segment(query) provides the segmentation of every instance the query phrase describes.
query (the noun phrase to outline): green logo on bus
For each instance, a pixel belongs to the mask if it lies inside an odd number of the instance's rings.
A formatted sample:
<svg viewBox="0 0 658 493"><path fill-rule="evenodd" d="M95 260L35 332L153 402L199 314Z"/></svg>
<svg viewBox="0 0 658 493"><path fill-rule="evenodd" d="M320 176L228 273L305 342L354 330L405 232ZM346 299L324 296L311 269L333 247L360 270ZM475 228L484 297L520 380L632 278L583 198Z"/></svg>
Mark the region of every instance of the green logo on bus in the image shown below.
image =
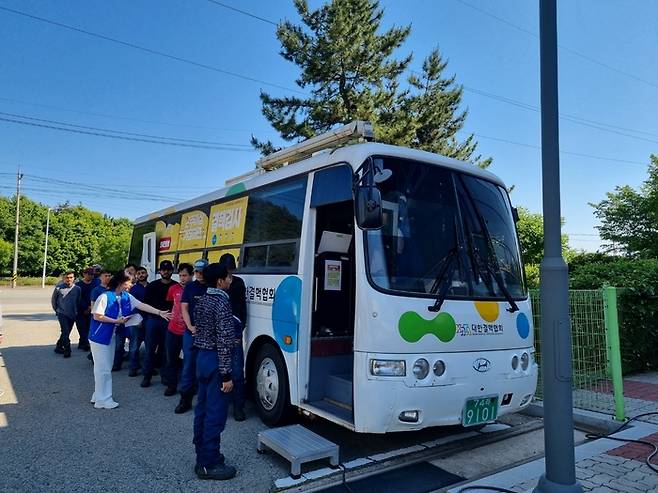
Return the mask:
<svg viewBox="0 0 658 493"><path fill-rule="evenodd" d="M455 321L451 315L447 313L441 313L431 320L426 320L417 313L409 311L404 313L399 320L398 329L401 336L406 342L414 343L420 340L425 334L433 334L441 341L446 343L451 341L456 336L456 325Z"/></svg>

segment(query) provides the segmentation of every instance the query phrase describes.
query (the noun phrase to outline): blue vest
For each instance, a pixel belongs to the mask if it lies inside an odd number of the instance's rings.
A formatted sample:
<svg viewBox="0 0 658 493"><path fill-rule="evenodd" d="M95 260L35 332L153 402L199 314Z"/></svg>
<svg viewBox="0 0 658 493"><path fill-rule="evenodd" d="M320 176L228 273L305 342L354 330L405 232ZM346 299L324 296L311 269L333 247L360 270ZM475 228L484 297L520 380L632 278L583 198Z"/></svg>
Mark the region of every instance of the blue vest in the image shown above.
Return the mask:
<svg viewBox="0 0 658 493"><path fill-rule="evenodd" d="M121 312L125 317L133 312L130 300L130 295L126 292L122 292L119 298L114 291L108 291L102 294L107 296L107 304L104 315L108 317L116 319L119 315L119 308L121 308ZM89 340L99 344L108 345L110 344L115 327L123 327L112 323L106 323L95 320L92 316L89 335Z"/></svg>

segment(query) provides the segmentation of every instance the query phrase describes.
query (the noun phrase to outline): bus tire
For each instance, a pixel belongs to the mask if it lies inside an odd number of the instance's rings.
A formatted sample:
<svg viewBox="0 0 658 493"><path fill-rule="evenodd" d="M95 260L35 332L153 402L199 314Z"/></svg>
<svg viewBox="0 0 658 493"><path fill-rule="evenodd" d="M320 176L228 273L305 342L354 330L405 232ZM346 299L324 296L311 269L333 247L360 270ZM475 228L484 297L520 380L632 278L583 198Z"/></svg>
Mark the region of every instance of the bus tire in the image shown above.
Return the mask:
<svg viewBox="0 0 658 493"><path fill-rule="evenodd" d="M260 347L255 357L251 372L251 385L253 398L260 418L267 426L275 426L283 422L290 413L289 384L285 363L281 354L272 344L267 343Z"/></svg>

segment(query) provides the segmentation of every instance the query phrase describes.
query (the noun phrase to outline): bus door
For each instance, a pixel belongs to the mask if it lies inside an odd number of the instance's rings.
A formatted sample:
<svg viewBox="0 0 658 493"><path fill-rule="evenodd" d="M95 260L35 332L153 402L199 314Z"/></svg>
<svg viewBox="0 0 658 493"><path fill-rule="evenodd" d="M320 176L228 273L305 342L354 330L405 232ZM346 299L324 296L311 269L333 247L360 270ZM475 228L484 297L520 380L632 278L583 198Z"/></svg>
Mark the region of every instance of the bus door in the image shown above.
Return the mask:
<svg viewBox="0 0 658 493"><path fill-rule="evenodd" d="M156 233L154 232L143 234L141 265L146 268L148 275L148 282L155 280L157 271L156 260Z"/></svg>
<svg viewBox="0 0 658 493"><path fill-rule="evenodd" d="M354 212L352 194L352 168L347 166L338 166L315 172L311 205L316 210L314 254L314 286L311 327L310 361L307 403L353 423L353 356L355 295L354 264Z"/></svg>

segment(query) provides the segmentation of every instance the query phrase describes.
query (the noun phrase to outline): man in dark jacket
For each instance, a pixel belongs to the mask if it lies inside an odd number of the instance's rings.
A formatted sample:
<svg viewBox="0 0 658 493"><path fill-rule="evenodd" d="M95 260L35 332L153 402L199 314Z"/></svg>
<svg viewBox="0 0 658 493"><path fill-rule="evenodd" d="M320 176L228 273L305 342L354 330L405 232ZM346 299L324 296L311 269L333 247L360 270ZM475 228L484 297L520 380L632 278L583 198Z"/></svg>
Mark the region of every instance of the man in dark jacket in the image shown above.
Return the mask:
<svg viewBox="0 0 658 493"><path fill-rule="evenodd" d="M79 335L78 349L86 351L90 351L88 337L91 319L91 293L96 284L94 281L94 271L92 267L88 267L83 270L82 278L75 283L80 289L80 297L78 311L76 319L76 325Z"/></svg>
<svg viewBox="0 0 658 493"><path fill-rule="evenodd" d="M233 389L232 374L232 359L234 348L235 332L229 299L227 293L231 282L231 278L225 266L218 264L210 264L204 270L203 275L208 287L206 293L199 298L194 309L195 331L194 346L198 348L197 367L198 392L194 423L194 441L196 452L195 472L200 479L226 480L234 477L236 473L235 468L225 464L223 456L220 452L221 435L226 423L230 393Z"/></svg>
<svg viewBox="0 0 658 493"><path fill-rule="evenodd" d="M61 354L68 359L71 355L70 341L69 337L78 313L80 298L80 288L74 284L75 276L74 271L68 271L63 274L62 281L55 286L51 299L51 305L57 316L60 326L61 334L54 350L56 354Z"/></svg>
<svg viewBox="0 0 658 493"><path fill-rule="evenodd" d="M234 384L233 397L233 416L235 421L243 421L246 419L244 408L246 394L244 372L244 352L242 335L245 328L247 320L246 289L244 282L239 276L232 275L236 268L235 256L227 252L220 257L220 263L226 267L231 277L231 282L228 291L233 315L240 321L236 321L235 334L235 350L233 354L233 380Z"/></svg>
<svg viewBox="0 0 658 493"><path fill-rule="evenodd" d="M156 365L156 357L160 365L164 359L165 343L165 338L167 330L168 321L160 317L150 316L146 319L145 342L145 355L143 363L143 379L141 383L141 387L150 387L154 368ZM170 311L173 303L167 300L167 294L169 289L175 281L172 280L173 268L172 262L168 260L163 260L159 266L159 271L161 278L149 283L146 288L144 302L160 311Z"/></svg>

